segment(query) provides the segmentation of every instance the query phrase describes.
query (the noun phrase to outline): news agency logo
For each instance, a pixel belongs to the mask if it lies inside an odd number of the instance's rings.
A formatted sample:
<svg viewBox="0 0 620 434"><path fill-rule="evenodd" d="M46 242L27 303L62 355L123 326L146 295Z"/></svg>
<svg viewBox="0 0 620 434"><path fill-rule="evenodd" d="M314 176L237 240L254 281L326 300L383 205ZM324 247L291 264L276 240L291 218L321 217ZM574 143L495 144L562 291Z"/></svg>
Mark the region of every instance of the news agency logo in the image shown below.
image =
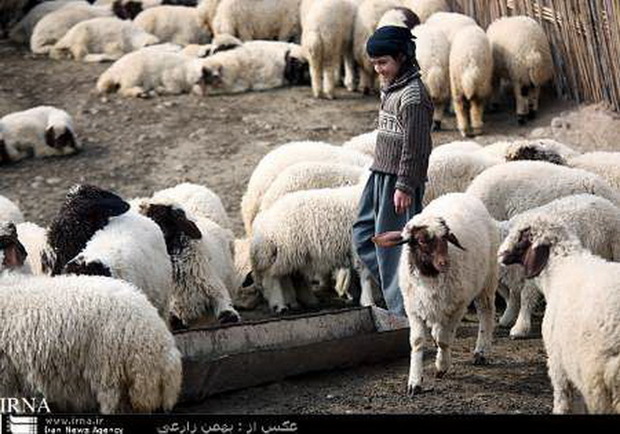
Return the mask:
<svg viewBox="0 0 620 434"><path fill-rule="evenodd" d="M0 415L0 434L37 434L38 430L38 422L36 416L26 416L4 415Z"/></svg>

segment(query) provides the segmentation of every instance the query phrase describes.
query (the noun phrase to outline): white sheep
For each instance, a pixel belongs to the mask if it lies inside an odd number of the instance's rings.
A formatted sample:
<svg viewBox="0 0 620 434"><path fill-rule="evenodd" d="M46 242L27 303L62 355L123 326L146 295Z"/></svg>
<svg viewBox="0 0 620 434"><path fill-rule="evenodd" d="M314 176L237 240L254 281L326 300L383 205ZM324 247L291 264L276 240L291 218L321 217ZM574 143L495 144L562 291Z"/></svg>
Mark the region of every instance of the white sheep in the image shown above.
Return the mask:
<svg viewBox="0 0 620 434"><path fill-rule="evenodd" d="M54 1L45 1L37 5L33 8L16 24L12 27L9 33L9 38L13 41L20 44L25 44L29 43L35 25L46 15L52 12L66 7L70 7L76 5L86 5L87 2L80 0L56 0Z"/></svg>
<svg viewBox="0 0 620 434"><path fill-rule="evenodd" d="M13 274L30 274L31 272L29 265L26 261L28 253L26 249L19 239L16 226L12 221L0 220L0 282L6 275Z"/></svg>
<svg viewBox="0 0 620 434"><path fill-rule="evenodd" d="M410 8L399 6L387 10L381 17L377 25L377 28L388 26L404 27L405 28L412 29L420 24L420 19Z"/></svg>
<svg viewBox="0 0 620 434"><path fill-rule="evenodd" d="M345 74L344 83L348 91L354 91L354 83L355 65L353 57L353 27L355 18L356 6L349 0L303 0L301 6L301 23L302 29L301 44L307 54L312 84L313 97L318 98L322 95L329 99L333 99L336 82L340 74L340 68L343 61L345 66Z"/></svg>
<svg viewBox="0 0 620 434"><path fill-rule="evenodd" d="M432 149L431 155L439 156L439 155L444 153L459 152L476 152L482 150L483 146L473 141L454 141L437 146Z"/></svg>
<svg viewBox="0 0 620 434"><path fill-rule="evenodd" d="M0 316L4 329L0 337L0 368L4 374L0 377L0 395L16 397L41 393L62 412L90 412L113 413L169 411L174 407L181 389L182 375L181 355L169 330L147 299L129 283L100 276L30 276L5 274L0 279Z"/></svg>
<svg viewBox="0 0 620 434"><path fill-rule="evenodd" d="M492 49L497 84L502 79L508 80L512 86L516 103L516 112L519 123L523 124L528 118L533 119L538 111L540 87L553 78L554 72L550 44L541 25L535 19L525 16L513 16L496 19L487 29L487 33Z"/></svg>
<svg viewBox="0 0 620 434"><path fill-rule="evenodd" d="M72 118L66 111L50 106L38 106L27 110L8 114L0 119L0 160L16 161L31 156L39 156L43 157L72 154L81 151L82 145L75 133Z"/></svg>
<svg viewBox="0 0 620 434"><path fill-rule="evenodd" d="M599 176L583 170L570 168L540 161L514 161L491 167L475 178L466 191L482 200L492 216L498 220L507 220L520 213L532 208L543 205L557 198L574 194L588 193L606 198L616 205L620 205L620 195L616 192Z"/></svg>
<svg viewBox="0 0 620 434"><path fill-rule="evenodd" d="M185 212L191 215L208 218L220 226L225 229L232 229L232 224L220 197L206 186L185 182L172 187L155 192L152 197L155 200L166 200L175 201L182 205Z"/></svg>
<svg viewBox="0 0 620 434"><path fill-rule="evenodd" d="M436 376L442 377L451 366L451 349L457 329L471 302L475 303L479 321L478 336L474 353L474 364L483 364L490 349L494 326L494 302L498 271L497 262L497 250L500 241L496 223L479 200L472 196L462 193L451 193L438 198L425 207L423 211L412 218L401 232L389 232L377 235L373 240L380 246L388 247L404 244L399 265L399 282L410 327L411 358L408 385L408 394L413 395L422 392L423 367L422 360L425 337L427 327L431 328L431 335L437 347L437 354L435 362Z"/></svg>
<svg viewBox="0 0 620 434"><path fill-rule="evenodd" d="M21 222L16 225L17 234L20 241L26 250L27 254L27 261L31 273L35 275L40 275L47 274L48 269L44 268L43 261L44 255L50 255L49 251L50 247L47 241L46 229L32 222Z"/></svg>
<svg viewBox="0 0 620 434"><path fill-rule="evenodd" d="M112 16L112 12L110 8L105 6L93 6L80 4L75 6L67 7L54 11L44 16L34 27L30 41L30 48L33 53L38 54L48 54L56 43L77 23L90 19L99 17Z"/></svg>
<svg viewBox="0 0 620 434"><path fill-rule="evenodd" d="M582 246L577 237L566 227L557 223L553 218L538 216L513 226L498 252L504 265L522 264L526 278L533 278L545 296L546 309L542 325L542 334L547 356L548 373L553 389L553 413L566 413L577 410L576 399L582 397L588 413L620 413L620 365L618 361L620 346L620 265L596 256Z"/></svg>
<svg viewBox="0 0 620 434"><path fill-rule="evenodd" d="M156 36L161 42L170 42L184 46L190 44L204 44L209 42L211 38L211 34L202 26L197 11L195 7L165 5L149 8L140 13L133 21L135 25L148 33Z"/></svg>
<svg viewBox="0 0 620 434"><path fill-rule="evenodd" d="M11 200L4 196L0 195L0 221L11 221L16 224L20 223L24 221L24 217L18 206Z"/></svg>
<svg viewBox="0 0 620 434"><path fill-rule="evenodd" d="M244 0L221 0L212 19L212 35L227 34L234 35L244 41L256 40L299 41L300 31L300 0L255 0L251 2Z"/></svg>
<svg viewBox="0 0 620 434"><path fill-rule="evenodd" d="M154 94L159 95L187 93L191 92L203 94L201 89L204 85L203 68L203 59L195 59L167 49L152 49L146 48L124 55L100 75L96 87L99 94L116 91L121 95L127 97L147 97Z"/></svg>
<svg viewBox="0 0 620 434"><path fill-rule="evenodd" d="M418 16L421 23L424 23L432 15L438 12L449 12L450 9L446 0L402 0L403 5L411 10Z"/></svg>
<svg viewBox="0 0 620 434"><path fill-rule="evenodd" d="M137 202L139 211L156 222L164 235L168 252L172 261L174 286L171 296L172 325L176 328L189 326L199 318L205 316L210 320L213 315L220 323L237 322L240 318L232 304L229 289L235 288L239 285L234 267L234 237L231 231L223 228L208 218L186 214L181 203L167 198L148 198Z"/></svg>
<svg viewBox="0 0 620 434"><path fill-rule="evenodd" d="M581 194L563 197L550 202L545 205L526 211L515 216L506 222L502 222L504 235L513 227L541 216L548 217L558 223L564 225L575 234L583 246L595 254L609 260L620 262L620 209L606 199L597 196L586 194ZM515 338L527 337L530 333L532 309L536 306L538 299L537 287L530 281L526 281L524 287L524 278L521 269L514 270L515 267L509 267L500 273L500 282L505 284L510 291L506 309L500 321L501 326L510 326L516 318L516 322L510 331L510 337Z"/></svg>
<svg viewBox="0 0 620 434"><path fill-rule="evenodd" d="M464 27L456 33L450 47L449 64L449 69L451 93L457 120L457 126L463 137L482 134L484 105L485 101L491 94L491 83L493 71L493 58L489 42L484 30L477 26L471 25Z"/></svg>
<svg viewBox="0 0 620 434"><path fill-rule="evenodd" d="M356 18L354 25L353 46L355 60L359 67L359 79L358 90L364 93L368 93L376 88L375 84L376 80L376 74L366 52L366 43L376 29L381 18L386 11L393 8L401 6L400 0L364 0L358 7Z"/></svg>
<svg viewBox="0 0 620 434"><path fill-rule="evenodd" d="M162 5L164 3L170 4L170 2L162 0L96 0L94 4L96 5L105 4L110 4L115 15L122 19L134 20L140 13L146 9Z"/></svg>
<svg viewBox="0 0 620 434"><path fill-rule="evenodd" d="M444 12L440 11L432 14L425 22L427 24L439 29L444 32L451 45L454 37L462 28L469 26L476 26L477 24L474 19L466 15L454 12Z"/></svg>
<svg viewBox="0 0 620 434"><path fill-rule="evenodd" d="M217 11L217 7L221 0L199 0L197 6L196 6L201 25L208 31L213 35L216 36L213 30L213 20Z"/></svg>
<svg viewBox="0 0 620 434"><path fill-rule="evenodd" d="M567 159L581 155L579 152L564 144L552 139L521 139L512 141L511 140L501 141L485 146L482 152L495 157L506 161L529 160L537 160L551 162L555 164L567 165Z"/></svg>
<svg viewBox="0 0 620 434"><path fill-rule="evenodd" d="M603 178L614 188L618 191L620 191L620 152L589 152L582 155L578 155L568 158L567 164L571 167L586 170L590 172L595 173Z"/></svg>
<svg viewBox="0 0 620 434"><path fill-rule="evenodd" d="M202 60L205 79L206 93L210 94L233 93L244 92L252 90L265 90L293 84L302 84L305 80L305 73L308 69L307 62L301 46L293 43L274 41L250 41L232 49L218 52Z"/></svg>
<svg viewBox="0 0 620 434"><path fill-rule="evenodd" d="M114 17L101 17L80 22L71 28L53 47L50 52L50 57L56 59L71 58L88 62L116 61L125 54L149 45L157 44L159 40L156 36L149 34L131 22Z"/></svg>
<svg viewBox="0 0 620 434"><path fill-rule="evenodd" d="M371 158L359 152L322 142L300 141L302 142L291 142L283 145L270 152L261 159L251 175L246 191L242 197L241 208L242 218L247 236L252 235L252 223L259 210L263 196L271 184L284 169L296 163L303 162L318 161L347 164L362 167L371 163Z"/></svg>
<svg viewBox="0 0 620 434"><path fill-rule="evenodd" d="M367 155L374 158L376 142L377 135L378 131L374 130L369 132L358 135L353 137L341 145L343 148L350 149L354 150Z"/></svg>
<svg viewBox="0 0 620 434"><path fill-rule="evenodd" d="M424 24L415 27L412 32L416 38L416 58L420 67L421 73L421 77L428 90L434 106L433 120L434 122L433 129L437 131L441 129L441 124L445 107L450 100L450 90L446 83L448 83L450 78L449 71L449 65L450 45L447 38L443 32L439 29L430 25Z"/></svg>
<svg viewBox="0 0 620 434"><path fill-rule="evenodd" d="M112 217L106 226L95 233L87 243L80 253L70 260L63 268L62 274L95 275L108 276L130 282L143 292L156 309L164 320L168 321L170 300L173 286L172 266L163 234L158 225L150 219L134 211L130 211L118 216Z"/></svg>

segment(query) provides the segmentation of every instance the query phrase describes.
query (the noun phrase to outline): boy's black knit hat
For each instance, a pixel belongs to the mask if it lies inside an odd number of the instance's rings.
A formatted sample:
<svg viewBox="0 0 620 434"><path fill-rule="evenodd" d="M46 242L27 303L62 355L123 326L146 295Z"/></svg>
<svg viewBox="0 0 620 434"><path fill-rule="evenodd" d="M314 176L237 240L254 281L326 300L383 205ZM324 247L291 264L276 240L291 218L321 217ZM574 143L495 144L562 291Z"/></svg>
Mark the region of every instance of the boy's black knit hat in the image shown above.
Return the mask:
<svg viewBox="0 0 620 434"><path fill-rule="evenodd" d="M414 37L408 28L396 26L385 26L377 29L374 33L368 40L366 46L366 51L370 57L379 57L389 55L394 56L401 53L410 58L415 55L415 44L413 41Z"/></svg>

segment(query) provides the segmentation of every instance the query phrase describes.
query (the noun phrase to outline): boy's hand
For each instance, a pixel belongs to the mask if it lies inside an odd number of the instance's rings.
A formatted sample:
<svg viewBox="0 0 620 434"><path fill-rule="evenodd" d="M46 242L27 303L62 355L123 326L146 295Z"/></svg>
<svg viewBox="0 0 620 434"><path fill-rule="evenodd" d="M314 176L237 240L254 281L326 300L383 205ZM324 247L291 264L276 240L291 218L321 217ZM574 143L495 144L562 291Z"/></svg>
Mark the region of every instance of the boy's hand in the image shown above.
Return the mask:
<svg viewBox="0 0 620 434"><path fill-rule="evenodd" d="M394 201L395 210L396 214L401 214L407 210L412 204L412 197L408 194L401 190L396 189L394 193L393 201Z"/></svg>

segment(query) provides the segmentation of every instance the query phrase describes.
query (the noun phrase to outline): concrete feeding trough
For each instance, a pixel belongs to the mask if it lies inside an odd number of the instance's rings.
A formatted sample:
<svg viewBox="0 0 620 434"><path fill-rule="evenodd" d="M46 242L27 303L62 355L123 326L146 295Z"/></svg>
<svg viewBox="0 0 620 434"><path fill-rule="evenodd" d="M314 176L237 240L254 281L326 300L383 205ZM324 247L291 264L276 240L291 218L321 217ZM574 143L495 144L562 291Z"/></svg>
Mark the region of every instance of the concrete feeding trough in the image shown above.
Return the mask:
<svg viewBox="0 0 620 434"><path fill-rule="evenodd" d="M357 307L333 311L300 315L180 331L175 333L176 342L183 356L184 379L180 402L199 402L216 393L244 388L275 381L307 372L347 367L405 356L409 353L407 318L395 316L378 307Z"/></svg>

